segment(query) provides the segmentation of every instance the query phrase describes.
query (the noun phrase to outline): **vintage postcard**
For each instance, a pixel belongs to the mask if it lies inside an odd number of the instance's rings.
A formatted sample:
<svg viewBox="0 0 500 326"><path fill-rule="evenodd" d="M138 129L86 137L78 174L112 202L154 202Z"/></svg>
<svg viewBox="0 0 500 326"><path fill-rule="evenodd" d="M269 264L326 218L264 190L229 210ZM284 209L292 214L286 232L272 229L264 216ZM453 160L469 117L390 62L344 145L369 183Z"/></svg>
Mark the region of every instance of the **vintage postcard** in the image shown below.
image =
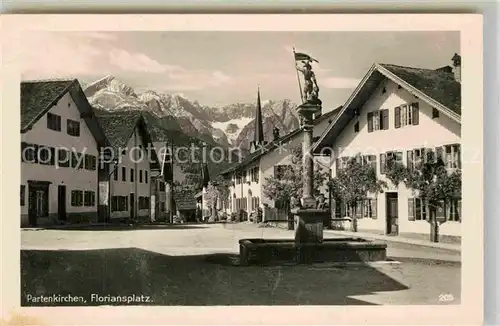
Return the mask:
<svg viewBox="0 0 500 326"><path fill-rule="evenodd" d="M3 151L21 159L4 159L3 278L3 319L10 324L402 324L481 324L483 308L482 41L481 15L391 15L365 14L359 15L14 15L2 18L2 59Z"/></svg>

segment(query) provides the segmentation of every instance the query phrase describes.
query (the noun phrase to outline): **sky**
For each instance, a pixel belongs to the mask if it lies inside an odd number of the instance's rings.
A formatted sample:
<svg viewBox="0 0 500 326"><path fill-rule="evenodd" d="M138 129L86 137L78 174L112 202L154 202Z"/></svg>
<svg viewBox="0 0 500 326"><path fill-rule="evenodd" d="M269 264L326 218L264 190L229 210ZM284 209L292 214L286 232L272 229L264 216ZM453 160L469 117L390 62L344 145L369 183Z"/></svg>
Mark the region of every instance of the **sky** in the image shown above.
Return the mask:
<svg viewBox="0 0 500 326"><path fill-rule="evenodd" d="M128 32L31 32L20 37L10 58L3 58L19 64L23 80L55 78L77 78L84 84L111 75L134 88L138 92L149 90L172 94L179 94L191 100L197 100L201 105L219 106L240 102L248 103L256 101L256 93L259 86L262 100L274 100L289 99L300 102L300 95L292 50L307 53L320 62L312 64L320 87L320 95L325 112L343 104L374 62L433 69L451 64L453 53L460 53L459 32L251 32Z"/></svg>

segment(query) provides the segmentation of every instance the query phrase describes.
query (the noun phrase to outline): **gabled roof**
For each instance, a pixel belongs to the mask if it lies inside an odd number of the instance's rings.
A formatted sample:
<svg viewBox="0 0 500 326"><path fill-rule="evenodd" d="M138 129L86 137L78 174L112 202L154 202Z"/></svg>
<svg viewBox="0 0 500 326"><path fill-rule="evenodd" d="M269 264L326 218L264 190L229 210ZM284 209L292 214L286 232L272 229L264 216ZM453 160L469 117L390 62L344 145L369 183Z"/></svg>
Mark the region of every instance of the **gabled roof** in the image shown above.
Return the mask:
<svg viewBox="0 0 500 326"><path fill-rule="evenodd" d="M21 109L21 133L28 132L33 126L37 122L65 95L69 93L76 106L80 113L81 118L84 120L91 133L99 146L107 146L108 144L103 131L96 118L93 109L90 105L77 79L69 79L65 80L48 80L26 81L21 82L21 99L20 103Z"/></svg>
<svg viewBox="0 0 500 326"><path fill-rule="evenodd" d="M222 175L226 175L237 170L244 168L250 164L256 161L268 153L275 149L278 145L288 141L295 136L300 134L302 131L301 127L295 130L264 146L252 153L240 163L236 163L226 170L220 173ZM337 108L331 111L325 113L320 116L313 121L314 125L316 125L323 121L327 119L333 119L340 111L341 107L337 107Z"/></svg>
<svg viewBox="0 0 500 326"><path fill-rule="evenodd" d="M314 150L316 153L332 142L355 115L355 111L364 105L383 80L388 79L397 84L418 98L427 103L449 117L456 122L461 123L461 84L455 80L453 74L442 68L435 70L400 66L389 64L374 64L367 73L343 106L342 109L332 122L326 129L314 145Z"/></svg>
<svg viewBox="0 0 500 326"><path fill-rule="evenodd" d="M126 148L128 142L132 136L135 129L137 127L144 141L144 143L153 145L152 140L150 135L144 118L139 111L127 111L109 112L101 110L95 110L98 120L102 127L111 147L113 148L113 153L118 153L118 148ZM151 149L152 161L152 167L160 169L159 160L155 149L152 145Z"/></svg>

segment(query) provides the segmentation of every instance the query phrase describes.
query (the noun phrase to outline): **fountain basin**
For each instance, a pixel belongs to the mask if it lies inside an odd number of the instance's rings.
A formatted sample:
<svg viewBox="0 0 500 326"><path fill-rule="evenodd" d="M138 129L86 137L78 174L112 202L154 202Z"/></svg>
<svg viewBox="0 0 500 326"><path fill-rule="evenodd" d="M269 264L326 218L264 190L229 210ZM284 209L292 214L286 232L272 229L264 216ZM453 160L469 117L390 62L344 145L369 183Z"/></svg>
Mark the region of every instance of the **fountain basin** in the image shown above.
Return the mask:
<svg viewBox="0 0 500 326"><path fill-rule="evenodd" d="M289 262L304 263L339 262L364 262L383 261L387 259L386 249L387 245L383 243L371 241L360 238L345 237L345 238L324 239L321 243L303 243L299 245L292 239L264 239L260 238L250 239L242 239L239 241L240 253L240 265L266 265L280 263L291 263Z"/></svg>

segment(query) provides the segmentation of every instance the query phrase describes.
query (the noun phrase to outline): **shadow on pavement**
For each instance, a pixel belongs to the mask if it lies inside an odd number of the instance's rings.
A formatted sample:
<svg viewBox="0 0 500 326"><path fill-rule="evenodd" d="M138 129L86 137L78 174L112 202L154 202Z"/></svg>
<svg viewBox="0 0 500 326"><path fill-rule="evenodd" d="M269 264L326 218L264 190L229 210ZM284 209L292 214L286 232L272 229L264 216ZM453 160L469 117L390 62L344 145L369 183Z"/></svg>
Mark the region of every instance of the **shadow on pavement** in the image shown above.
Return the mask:
<svg viewBox="0 0 500 326"><path fill-rule="evenodd" d="M40 228L46 230L83 231L123 231L146 230L161 230L165 229L172 230L199 229L208 228L205 226L194 224L137 224L133 225L127 224L107 224L105 225L78 225L56 226L51 226Z"/></svg>
<svg viewBox="0 0 500 326"><path fill-rule="evenodd" d="M149 296L152 302L132 303L136 305L183 305L196 306L219 305L371 305L371 303L356 299L351 296L372 294L376 292L405 290L407 287L374 268L365 265L337 268L312 265L279 266L259 267L243 267L220 263L221 255L168 256L136 248L69 251L21 250L21 306L104 305L123 305L124 303L103 302L91 301L92 294L118 296ZM63 295L82 296L86 303L38 303L28 302L28 296L53 295ZM229 253L227 257L235 257Z"/></svg>

